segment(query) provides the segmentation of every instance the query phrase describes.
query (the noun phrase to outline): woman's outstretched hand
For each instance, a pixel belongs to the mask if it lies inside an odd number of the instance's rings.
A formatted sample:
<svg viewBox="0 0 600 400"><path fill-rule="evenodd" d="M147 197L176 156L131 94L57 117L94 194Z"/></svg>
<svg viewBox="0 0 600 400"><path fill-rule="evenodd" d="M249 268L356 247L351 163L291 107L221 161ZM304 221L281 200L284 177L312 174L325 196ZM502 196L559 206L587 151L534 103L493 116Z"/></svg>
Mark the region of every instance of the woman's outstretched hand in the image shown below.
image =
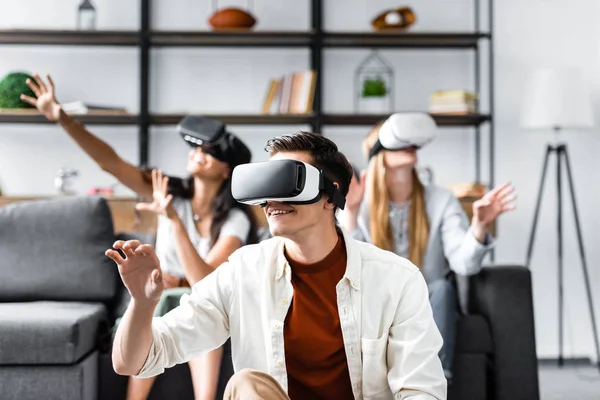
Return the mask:
<svg viewBox="0 0 600 400"><path fill-rule="evenodd" d="M61 107L55 96L55 89L54 84L50 76L47 73L46 78L48 81L48 87L38 74L33 74L34 80L28 79L27 78L26 83L35 94L37 98L34 98L23 94L20 96L21 100L36 107L49 121L57 122L60 116Z"/></svg>
<svg viewBox="0 0 600 400"><path fill-rule="evenodd" d="M149 211L163 215L171 219L176 216L178 216L171 203L173 198L172 194L168 194L168 182L169 178L164 176L160 170L152 170L153 200L151 203L138 203L135 209Z"/></svg>
<svg viewBox="0 0 600 400"><path fill-rule="evenodd" d="M514 188L511 184L507 182L495 188L487 193L480 199L473 203L473 217L476 223L480 223L484 226L488 226L492 222L500 215L507 211L513 210L517 207L512 203L516 200L516 195L514 195Z"/></svg>
<svg viewBox="0 0 600 400"><path fill-rule="evenodd" d="M362 202L365 190L366 178L366 171L362 170L360 174L360 179L357 179L353 173L348 193L346 197L346 208L352 212L357 213L359 209Z"/></svg>
<svg viewBox="0 0 600 400"><path fill-rule="evenodd" d="M360 175L360 179L359 181L353 173L346 200L344 212L339 213L339 220L344 229L350 232L354 231L357 227L359 210L364 196L366 179L366 171L362 171Z"/></svg>

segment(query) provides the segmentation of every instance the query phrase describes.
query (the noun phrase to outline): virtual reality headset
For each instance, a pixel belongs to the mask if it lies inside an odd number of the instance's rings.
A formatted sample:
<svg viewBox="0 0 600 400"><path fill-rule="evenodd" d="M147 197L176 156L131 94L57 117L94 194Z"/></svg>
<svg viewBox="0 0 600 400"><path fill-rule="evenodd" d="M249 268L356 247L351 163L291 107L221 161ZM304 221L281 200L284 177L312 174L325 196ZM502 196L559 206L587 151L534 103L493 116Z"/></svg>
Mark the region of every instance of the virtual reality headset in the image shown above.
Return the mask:
<svg viewBox="0 0 600 400"><path fill-rule="evenodd" d="M378 140L369 152L369 160L382 150L400 150L408 148L420 148L432 141L437 135L437 126L433 118L428 113L397 113L391 115L381 126L378 133Z"/></svg>
<svg viewBox="0 0 600 400"><path fill-rule="evenodd" d="M207 153L219 160L227 163L234 167L240 164L249 163L251 160L251 152L247 146L238 138L227 130L225 124L218 120L200 116L188 115L181 120L177 126L177 130L182 138L192 147L201 147Z"/></svg>
<svg viewBox="0 0 600 400"><path fill-rule="evenodd" d="M284 202L291 204L311 204L320 200L323 193L327 195L329 200L341 209L345 207L345 198L332 181L325 176L322 171L311 165L298 160L276 160L272 161L239 165L232 172L232 195L238 202L251 205L259 205L263 207L270 201Z"/></svg>

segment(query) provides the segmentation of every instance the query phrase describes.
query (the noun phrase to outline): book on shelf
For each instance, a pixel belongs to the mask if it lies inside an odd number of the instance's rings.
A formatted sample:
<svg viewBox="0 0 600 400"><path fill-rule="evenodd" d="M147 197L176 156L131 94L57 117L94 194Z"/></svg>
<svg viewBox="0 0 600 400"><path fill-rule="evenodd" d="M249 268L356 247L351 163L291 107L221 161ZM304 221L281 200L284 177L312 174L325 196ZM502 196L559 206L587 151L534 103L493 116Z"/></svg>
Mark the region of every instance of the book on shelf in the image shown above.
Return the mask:
<svg viewBox="0 0 600 400"><path fill-rule="evenodd" d="M128 114L126 108L122 107L109 106L84 103L83 101L74 101L76 102L65 103L61 104L63 111L68 114L87 114L92 113L101 114Z"/></svg>
<svg viewBox="0 0 600 400"><path fill-rule="evenodd" d="M468 114L477 113L477 94L463 90L450 90L444 91L440 90L433 93L430 98L429 112L433 114Z"/></svg>
<svg viewBox="0 0 600 400"><path fill-rule="evenodd" d="M281 77L275 79L271 79L264 100L262 108L262 114L306 114L311 113L313 104L316 80L316 72L313 70L289 73Z"/></svg>

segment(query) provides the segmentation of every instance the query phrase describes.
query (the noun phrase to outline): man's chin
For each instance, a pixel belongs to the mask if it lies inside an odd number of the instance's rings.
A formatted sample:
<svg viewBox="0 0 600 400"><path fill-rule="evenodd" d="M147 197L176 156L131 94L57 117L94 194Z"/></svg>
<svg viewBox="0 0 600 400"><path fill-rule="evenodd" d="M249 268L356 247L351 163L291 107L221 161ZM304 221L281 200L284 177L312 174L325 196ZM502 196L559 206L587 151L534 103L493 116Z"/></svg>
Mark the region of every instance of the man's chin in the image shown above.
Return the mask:
<svg viewBox="0 0 600 400"><path fill-rule="evenodd" d="M282 237L287 238L289 237L290 233L289 229L286 229L286 228L279 225L270 225L269 228L271 235L274 236Z"/></svg>

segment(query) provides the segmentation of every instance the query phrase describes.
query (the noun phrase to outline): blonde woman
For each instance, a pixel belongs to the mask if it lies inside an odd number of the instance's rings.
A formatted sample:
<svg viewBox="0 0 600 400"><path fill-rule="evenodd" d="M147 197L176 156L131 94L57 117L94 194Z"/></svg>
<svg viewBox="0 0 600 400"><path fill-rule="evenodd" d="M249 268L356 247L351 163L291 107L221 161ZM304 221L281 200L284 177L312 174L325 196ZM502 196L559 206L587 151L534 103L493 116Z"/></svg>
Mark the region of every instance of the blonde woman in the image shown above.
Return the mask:
<svg viewBox="0 0 600 400"><path fill-rule="evenodd" d="M369 159L367 171L362 173L359 179L354 177L347 197L346 208L339 218L342 226L357 239L370 242L381 248L407 258L420 268L428 284L430 301L436 323L444 339L444 344L440 356L447 378L451 378L458 305L454 286L446 279L450 270L460 275L472 275L480 270L483 258L495 243L486 229L499 215L514 208L514 188L509 184L504 184L492 190L473 204L473 217L470 224L458 200L450 190L432 184L425 186L421 183L415 167L417 163L417 150L435 138L437 128L434 121L428 114L414 113L393 114L383 123L375 127L363 142L363 151Z"/></svg>

